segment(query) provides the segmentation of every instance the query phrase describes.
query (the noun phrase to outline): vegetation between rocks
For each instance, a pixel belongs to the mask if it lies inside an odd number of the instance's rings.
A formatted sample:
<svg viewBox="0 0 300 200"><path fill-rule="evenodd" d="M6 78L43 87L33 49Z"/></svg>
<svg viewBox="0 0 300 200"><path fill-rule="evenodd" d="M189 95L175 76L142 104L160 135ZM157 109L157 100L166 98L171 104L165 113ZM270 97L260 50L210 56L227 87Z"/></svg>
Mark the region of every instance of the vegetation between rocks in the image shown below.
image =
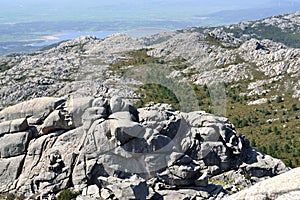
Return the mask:
<svg viewBox="0 0 300 200"><path fill-rule="evenodd" d="M72 191L71 189L67 189L60 191L60 192L58 196L57 195L57 200L70 200L76 198L80 193Z"/></svg>
<svg viewBox="0 0 300 200"><path fill-rule="evenodd" d="M225 84L226 96L226 115L233 123L239 133L246 135L252 146L267 154L280 159L284 161L287 166L294 167L300 166L300 137L299 139L300 127L299 113L300 105L298 100L291 97L293 95L284 89L284 96L277 96L274 100L270 100L266 103L255 105L248 105L249 102L263 98L270 99L278 94L278 90L272 90L267 94L248 96L239 94L243 93L247 93L247 86L250 81L246 80L238 83ZM141 98L136 102L137 107L143 107L147 102L166 103L171 104L175 109L180 110L180 100L169 88L156 84L147 84L139 87L136 92ZM132 65L136 66L157 62L165 63L170 66L183 66L176 69L182 70L188 67L185 60L181 59L177 59L171 63L165 62L156 58L151 57L147 55L147 50L144 49L128 53L132 56L132 60L123 61L112 66L115 70L120 68L120 66ZM207 85L202 86L191 84L198 101L198 108L209 113L213 113L213 108L210 91ZM255 72L253 74L257 80L265 78L263 74ZM272 88L275 82L267 86ZM240 58L238 61L243 62Z"/></svg>

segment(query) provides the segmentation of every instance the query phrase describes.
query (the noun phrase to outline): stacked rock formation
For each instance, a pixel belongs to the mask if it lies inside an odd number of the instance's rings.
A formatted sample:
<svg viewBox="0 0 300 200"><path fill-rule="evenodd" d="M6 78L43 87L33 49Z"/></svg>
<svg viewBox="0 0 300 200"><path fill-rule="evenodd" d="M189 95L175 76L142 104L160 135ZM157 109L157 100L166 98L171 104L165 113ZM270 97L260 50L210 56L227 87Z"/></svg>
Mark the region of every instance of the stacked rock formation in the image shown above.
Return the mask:
<svg viewBox="0 0 300 200"><path fill-rule="evenodd" d="M203 199L220 199L227 196L229 192L236 192L263 179L277 175L287 170L284 164L279 160L263 154L249 146L249 142L241 135L237 135L233 125L225 117L219 117L200 111L186 113L170 110L168 106L163 104L150 105L144 108L137 109L128 101L120 97L113 97L109 99L88 97L64 99L60 98L43 97L25 102L0 110L0 193L10 192L33 198L52 198L63 189L70 188L81 193L77 199Z"/></svg>

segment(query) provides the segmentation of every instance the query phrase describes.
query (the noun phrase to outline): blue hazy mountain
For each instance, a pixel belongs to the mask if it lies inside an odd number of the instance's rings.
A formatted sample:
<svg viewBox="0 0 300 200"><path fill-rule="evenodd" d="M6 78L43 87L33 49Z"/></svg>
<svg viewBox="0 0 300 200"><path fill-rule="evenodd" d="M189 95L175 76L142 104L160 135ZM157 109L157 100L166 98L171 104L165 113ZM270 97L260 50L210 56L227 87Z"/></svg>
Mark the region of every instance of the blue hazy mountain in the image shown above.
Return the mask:
<svg viewBox="0 0 300 200"><path fill-rule="evenodd" d="M265 8L280 7L284 8L287 6L297 2L284 0L277 1L267 0L247 0L243 1L235 0L227 0L229 1L219 0L212 1L202 0L138 0L140 1L132 0L87 0L83 1L75 0L13 0L1 0L0 7L0 23L32 22L35 21L114 21L119 20L123 21L130 20L138 21L143 20L163 20L167 21L171 20L188 21L192 21L194 15L204 15L212 13L215 13L226 10L236 10Z"/></svg>
<svg viewBox="0 0 300 200"><path fill-rule="evenodd" d="M115 32L124 32L139 29L139 33L145 34L167 29L181 29L187 26L215 26L229 24L244 21L260 19L275 15L293 12L300 10L300 0L247 0L243 1L237 0L216 0L212 1L202 0L111 0L87 0L83 1L75 0L1 0L0 5L0 54L3 54L31 49L35 49L39 46L46 45L63 40L72 38L87 34L91 34L100 37L104 37ZM151 31L151 28L156 31ZM140 31L142 29L146 31Z"/></svg>

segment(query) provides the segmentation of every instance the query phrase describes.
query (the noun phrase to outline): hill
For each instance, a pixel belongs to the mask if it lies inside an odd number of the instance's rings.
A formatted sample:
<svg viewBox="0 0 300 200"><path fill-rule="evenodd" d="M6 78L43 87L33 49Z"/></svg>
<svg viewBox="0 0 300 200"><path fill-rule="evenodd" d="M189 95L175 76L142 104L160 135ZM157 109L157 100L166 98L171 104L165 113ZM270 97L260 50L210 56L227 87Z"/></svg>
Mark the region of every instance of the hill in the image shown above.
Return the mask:
<svg viewBox="0 0 300 200"><path fill-rule="evenodd" d="M184 111L202 110L229 118L233 123L238 131L249 138L251 145L265 153L281 159L289 166L293 167L300 166L300 136L300 116L299 47L299 12L291 14L277 16L257 21L240 23L235 25L210 28L196 27L135 39L123 34L116 34L104 39L98 39L94 37L82 37L69 41L61 43L50 49L29 54L23 54L1 57L0 64L0 104L3 108L33 98L46 96L57 97L66 97L101 96L110 97L116 94L133 100L138 108L150 102L163 102L172 104L174 108Z"/></svg>

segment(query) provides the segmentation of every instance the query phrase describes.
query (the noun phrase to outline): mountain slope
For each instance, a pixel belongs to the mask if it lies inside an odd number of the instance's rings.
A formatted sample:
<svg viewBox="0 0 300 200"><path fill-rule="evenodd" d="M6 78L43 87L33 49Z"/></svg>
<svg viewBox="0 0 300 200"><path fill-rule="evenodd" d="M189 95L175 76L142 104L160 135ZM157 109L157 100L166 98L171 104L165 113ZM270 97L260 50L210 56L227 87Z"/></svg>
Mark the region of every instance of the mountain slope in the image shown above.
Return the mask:
<svg viewBox="0 0 300 200"><path fill-rule="evenodd" d="M242 23L225 27L207 28L189 28L179 31L163 33L139 39L135 39L123 34L117 34L102 40L92 37L83 37L62 43L51 49L30 54L1 57L0 66L0 106L5 107L26 100L43 96L66 97L101 96L110 97L116 94L135 100L136 105L141 106L151 101L171 103L176 108L186 111L203 110L228 117L234 124L239 132L245 134L250 140L252 145L266 153L281 159L289 166L299 166L300 152L300 124L299 120L300 104L300 74L299 25L299 12L293 14L278 16L258 21ZM198 104L188 103L196 98Z"/></svg>

